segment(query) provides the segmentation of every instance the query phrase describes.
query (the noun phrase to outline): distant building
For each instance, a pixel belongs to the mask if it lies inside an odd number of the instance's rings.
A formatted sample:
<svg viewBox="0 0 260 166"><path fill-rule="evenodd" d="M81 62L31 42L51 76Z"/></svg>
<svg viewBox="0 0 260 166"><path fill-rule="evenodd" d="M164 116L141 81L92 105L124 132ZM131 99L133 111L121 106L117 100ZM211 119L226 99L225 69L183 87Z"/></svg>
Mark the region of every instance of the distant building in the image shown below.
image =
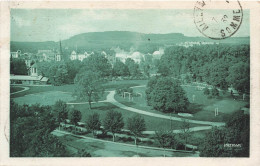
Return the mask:
<svg viewBox="0 0 260 166"><path fill-rule="evenodd" d="M11 84L16 84L31 85L41 85L45 84L44 85L48 83L48 79L47 77L39 76L35 76L19 75L12 75L11 74L10 79Z"/></svg>
<svg viewBox="0 0 260 166"><path fill-rule="evenodd" d="M15 84L32 85L40 85L47 84L49 79L46 77L41 76L38 74L37 65L36 63L34 64L29 68L30 74L31 75L12 75L10 76L10 80L11 84Z"/></svg>
<svg viewBox="0 0 260 166"><path fill-rule="evenodd" d="M77 52L73 50L70 56L70 59L73 60L78 60L82 61L86 58L95 53L92 52L90 53L86 52L82 53L77 53Z"/></svg>
<svg viewBox="0 0 260 166"><path fill-rule="evenodd" d="M21 55L21 51L19 50L15 52L10 52L11 56L11 58L19 58Z"/></svg>

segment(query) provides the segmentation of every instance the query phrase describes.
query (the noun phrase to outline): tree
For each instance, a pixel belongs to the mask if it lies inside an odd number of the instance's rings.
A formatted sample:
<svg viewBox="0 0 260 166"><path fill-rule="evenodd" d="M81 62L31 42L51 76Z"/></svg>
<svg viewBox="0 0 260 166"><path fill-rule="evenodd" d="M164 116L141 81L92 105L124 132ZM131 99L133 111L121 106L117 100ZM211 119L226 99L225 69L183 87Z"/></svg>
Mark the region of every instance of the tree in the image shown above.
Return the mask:
<svg viewBox="0 0 260 166"><path fill-rule="evenodd" d="M91 103L92 101L96 101L97 102L99 98L103 95L104 89L102 85L104 82L103 78L102 77L99 73L90 71L86 71L86 72L79 74L78 73L75 79L76 87L74 93L75 96L80 100L87 100L89 104L89 108L91 109Z"/></svg>
<svg viewBox="0 0 260 166"><path fill-rule="evenodd" d="M56 113L57 111L58 116L57 114L57 119L60 126L61 121L62 123L63 121L66 125L66 119L68 119L68 107L66 103L67 102L61 101L63 100L59 100L57 101L56 101L53 107L53 109Z"/></svg>
<svg viewBox="0 0 260 166"><path fill-rule="evenodd" d="M135 62L133 59L129 58L127 58L125 62L126 67L127 66L131 76L136 76L140 75L139 65L136 63Z"/></svg>
<svg viewBox="0 0 260 166"><path fill-rule="evenodd" d="M86 126L88 130L92 131L93 137L95 136L95 131L100 129L101 125L101 123L99 119L99 114L95 113L93 114L88 116L86 123Z"/></svg>
<svg viewBox="0 0 260 166"><path fill-rule="evenodd" d="M204 95L209 95L210 94L210 90L206 87L205 89L204 87L204 93L203 91Z"/></svg>
<svg viewBox="0 0 260 166"><path fill-rule="evenodd" d="M20 75L28 75L28 72L26 64L24 60L20 59L18 59L12 58L10 62L10 72L11 74Z"/></svg>
<svg viewBox="0 0 260 166"><path fill-rule="evenodd" d="M218 97L219 95L219 90L215 87L214 87L211 92L211 95L214 97Z"/></svg>
<svg viewBox="0 0 260 166"><path fill-rule="evenodd" d="M79 149L75 157L91 157L91 154L84 149L80 149L80 151Z"/></svg>
<svg viewBox="0 0 260 166"><path fill-rule="evenodd" d="M250 67L249 63L241 62L239 62L233 65L234 66L229 67L228 73L229 73L228 77L226 78L227 82L231 85L237 90L241 92L249 92L250 90Z"/></svg>
<svg viewBox="0 0 260 166"><path fill-rule="evenodd" d="M67 63L66 64L68 72L68 81L66 82L70 83L73 83L76 76L79 72L82 67L82 62L79 60L69 60L65 62Z"/></svg>
<svg viewBox="0 0 260 166"><path fill-rule="evenodd" d="M113 136L113 143L115 140L115 133L120 132L123 127L124 127L124 123L122 115L120 112L113 111L109 111L108 113L107 111L105 118L103 122L104 129L107 131L111 132Z"/></svg>
<svg viewBox="0 0 260 166"><path fill-rule="evenodd" d="M172 131L159 130L155 132L155 138L159 144L164 150L164 158L165 156L165 148L169 147L173 148L171 147L174 147L175 141L175 137Z"/></svg>
<svg viewBox="0 0 260 166"><path fill-rule="evenodd" d="M225 154L224 144L224 140L225 134L222 130L215 127L210 131L209 131L206 137L203 142L199 147L200 155L202 157L220 157Z"/></svg>
<svg viewBox="0 0 260 166"><path fill-rule="evenodd" d="M10 156L15 157L61 157L61 156L65 157L69 155L68 151L67 151L65 146L59 141L57 137L51 134L58 126L58 124L52 109L52 107L48 106L43 106L37 105L25 106L27 105L22 106L18 105L11 100L10 107Z"/></svg>
<svg viewBox="0 0 260 166"><path fill-rule="evenodd" d="M250 131L250 120L249 115L245 115L243 111L236 111L230 116L226 122L226 126L222 128L218 128L214 127L211 131L209 131L201 145L199 146L200 156L203 157L248 157L249 155ZM238 145L237 147L232 147L226 146L229 144Z"/></svg>
<svg viewBox="0 0 260 166"><path fill-rule="evenodd" d="M83 67L80 72L91 71L97 73L99 73L102 77L106 77L111 75L112 67L112 66L109 62L107 58L104 57L106 56L101 55L98 53L94 53L87 58L83 60L82 65Z"/></svg>
<svg viewBox="0 0 260 166"><path fill-rule="evenodd" d="M112 75L115 76L127 76L129 75L129 71L127 67L124 63L119 60L116 60L116 61L113 67L112 71Z"/></svg>
<svg viewBox="0 0 260 166"><path fill-rule="evenodd" d="M135 146L137 143L137 137L141 135L142 133L146 128L145 126L145 122L143 118L139 115L135 115L135 116L130 117L127 122L127 127L134 136L135 138Z"/></svg>
<svg viewBox="0 0 260 166"><path fill-rule="evenodd" d="M158 80L152 79L148 82L146 94L147 96L147 103L151 105L156 110L163 112L182 112L187 111L187 110L189 103L184 90L183 90L178 81L173 79L169 77L158 77ZM153 83L148 83L151 81Z"/></svg>
<svg viewBox="0 0 260 166"><path fill-rule="evenodd" d="M68 82L68 74L67 65L62 61L60 62L41 62L37 63L37 67L38 73L49 78L52 85L59 86L64 84Z"/></svg>
<svg viewBox="0 0 260 166"><path fill-rule="evenodd" d="M74 110L70 112L70 116L69 119L70 117L70 121L74 126L75 124L75 129L78 124L79 121L80 123L80 121L82 117L82 116L81 112L77 110Z"/></svg>
<svg viewBox="0 0 260 166"><path fill-rule="evenodd" d="M188 138L190 137L190 124L187 120L183 120L181 127L181 132L180 136L185 140L185 150L186 150Z"/></svg>

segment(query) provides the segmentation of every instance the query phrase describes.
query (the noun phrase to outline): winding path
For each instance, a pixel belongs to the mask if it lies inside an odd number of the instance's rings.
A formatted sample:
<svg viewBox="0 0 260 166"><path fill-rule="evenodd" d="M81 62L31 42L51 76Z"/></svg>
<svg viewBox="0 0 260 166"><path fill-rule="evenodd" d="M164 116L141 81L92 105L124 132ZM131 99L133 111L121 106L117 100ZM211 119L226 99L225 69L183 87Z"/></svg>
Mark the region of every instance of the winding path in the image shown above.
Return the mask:
<svg viewBox="0 0 260 166"><path fill-rule="evenodd" d="M25 89L15 92L9 94L11 95L19 93L26 91L30 89L31 88L27 87L15 86L18 87L24 88Z"/></svg>
<svg viewBox="0 0 260 166"><path fill-rule="evenodd" d="M109 102L114 105L120 108L133 112L145 115L154 117L159 118L170 120L179 121L187 120L187 122L197 124L207 125L214 126L223 126L226 124L222 122L200 121L198 120L193 120L182 118L176 117L172 117L164 115L153 113L130 107L127 106L122 104L115 100L114 95L115 95L115 91L110 91L108 95L107 96L106 102ZM203 127L202 125L201 127Z"/></svg>

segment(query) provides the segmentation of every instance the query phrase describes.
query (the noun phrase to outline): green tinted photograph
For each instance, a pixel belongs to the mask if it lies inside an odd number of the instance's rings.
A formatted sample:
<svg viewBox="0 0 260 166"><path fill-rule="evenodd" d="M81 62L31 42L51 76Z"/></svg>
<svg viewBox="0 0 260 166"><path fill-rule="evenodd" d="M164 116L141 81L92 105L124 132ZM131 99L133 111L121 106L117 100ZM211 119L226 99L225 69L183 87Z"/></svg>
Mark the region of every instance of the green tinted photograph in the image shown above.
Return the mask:
<svg viewBox="0 0 260 166"><path fill-rule="evenodd" d="M235 1L238 5L235 9L215 10L205 10L203 3L196 3L194 9L54 9L10 9L10 153L10 157L249 157L250 133L250 35L249 10L242 10L239 2Z"/></svg>

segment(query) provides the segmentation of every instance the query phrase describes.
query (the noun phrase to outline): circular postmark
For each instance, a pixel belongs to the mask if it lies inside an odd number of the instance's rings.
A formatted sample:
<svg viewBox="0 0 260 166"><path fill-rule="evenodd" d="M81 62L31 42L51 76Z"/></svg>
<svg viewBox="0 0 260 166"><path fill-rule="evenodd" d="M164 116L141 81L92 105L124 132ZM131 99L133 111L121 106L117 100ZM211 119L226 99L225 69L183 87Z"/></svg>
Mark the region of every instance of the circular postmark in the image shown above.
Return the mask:
<svg viewBox="0 0 260 166"><path fill-rule="evenodd" d="M227 38L231 36L236 33L240 26L242 22L243 18L243 11L241 5L239 1L227 1L229 0L223 1L205 1L201 0L203 1L197 1L194 8L194 22L197 28L203 35L212 39L214 39L218 40Z"/></svg>

